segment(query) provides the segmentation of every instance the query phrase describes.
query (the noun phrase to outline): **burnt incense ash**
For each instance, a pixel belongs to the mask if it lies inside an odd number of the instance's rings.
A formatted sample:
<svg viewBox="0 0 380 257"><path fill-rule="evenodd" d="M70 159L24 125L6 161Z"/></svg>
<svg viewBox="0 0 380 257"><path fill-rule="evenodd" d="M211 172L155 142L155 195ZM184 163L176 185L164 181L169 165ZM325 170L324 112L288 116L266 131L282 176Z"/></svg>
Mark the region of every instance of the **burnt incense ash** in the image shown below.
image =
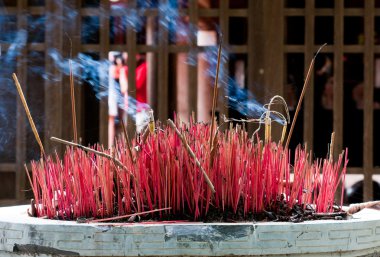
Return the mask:
<svg viewBox="0 0 380 257"><path fill-rule="evenodd" d="M342 210L342 199L336 202L335 195L343 195L343 190L337 194L338 186L344 182L347 163L347 151L341 153L335 162L332 158L314 160L305 147L299 146L295 151L294 161L290 162L290 151L270 138L261 141L256 134L254 141L243 126L231 127L223 131L217 128L213 144L214 148L210 149L211 124L197 123L191 120L187 124L176 120L165 126L156 123L155 130L145 130L144 135L145 139L141 140L142 135L130 140L130 146L124 136L119 137L112 152L98 145L91 147L85 147L72 143L68 146L62 159L57 156L45 156L36 162L32 162L32 176L28 174L34 195L33 214L37 217L46 217L52 219L96 221L181 220L216 221L268 220L299 222L305 220L325 218L344 218L345 214Z"/></svg>

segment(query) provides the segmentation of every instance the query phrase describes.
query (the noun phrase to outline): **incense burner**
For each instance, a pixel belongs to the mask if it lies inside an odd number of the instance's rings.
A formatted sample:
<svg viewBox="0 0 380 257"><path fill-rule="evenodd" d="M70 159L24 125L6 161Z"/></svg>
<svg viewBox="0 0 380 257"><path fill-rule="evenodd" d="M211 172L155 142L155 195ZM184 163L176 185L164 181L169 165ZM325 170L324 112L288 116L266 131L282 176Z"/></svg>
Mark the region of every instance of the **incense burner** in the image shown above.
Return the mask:
<svg viewBox="0 0 380 257"><path fill-rule="evenodd" d="M213 223L202 223L198 222L186 223L165 222L157 223L98 223L82 224L72 221L60 221L28 217L26 210L28 206L0 207L0 226L1 230L0 247L0 255L5 257L12 256L139 256L181 256L185 255L198 256L261 256L265 255L284 256L374 256L380 252L380 218L379 211L367 209L353 215L351 219L345 220L330 220L308 221L300 223L279 222Z"/></svg>

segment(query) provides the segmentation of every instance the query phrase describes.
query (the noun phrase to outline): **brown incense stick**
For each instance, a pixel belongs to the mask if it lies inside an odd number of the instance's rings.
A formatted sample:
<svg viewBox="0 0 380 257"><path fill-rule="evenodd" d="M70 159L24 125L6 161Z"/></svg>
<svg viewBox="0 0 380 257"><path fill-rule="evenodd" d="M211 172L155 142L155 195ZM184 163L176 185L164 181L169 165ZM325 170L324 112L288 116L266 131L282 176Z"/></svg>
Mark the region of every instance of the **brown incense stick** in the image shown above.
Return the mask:
<svg viewBox="0 0 380 257"><path fill-rule="evenodd" d="M137 213L136 213L125 215L113 217L101 219L97 219L88 221L89 223L102 222L115 220L119 219L128 218L134 216L144 215L146 214L168 210L172 209L171 207L167 207L167 208L156 209L154 210L148 211Z"/></svg>
<svg viewBox="0 0 380 257"><path fill-rule="evenodd" d="M214 83L213 100L212 107L211 129L210 134L210 150L212 149L213 145L213 136L215 124L215 111L217 102L218 94L218 83L219 71L220 63L222 48L222 44L223 38L221 34L219 44L217 61L216 74L215 80Z"/></svg>
<svg viewBox="0 0 380 257"><path fill-rule="evenodd" d="M112 161L118 166L123 169L129 172L132 177L134 178L134 175L130 172L126 166L121 163L121 161L110 155L100 151L87 147L84 146L77 143L75 143L58 138L54 137L51 137L50 139L55 142L56 142L71 146L81 149L87 152L91 152L99 156L104 157Z"/></svg>
<svg viewBox="0 0 380 257"><path fill-rule="evenodd" d="M76 109L75 98L74 83L74 79L72 67L72 59L71 61L72 55L72 41L66 32L66 35L68 38L70 42L70 54L69 65L70 75L69 73L70 81L70 88L71 98L72 116L73 132L74 138L74 142L78 144L77 122L76 124Z"/></svg>
<svg viewBox="0 0 380 257"><path fill-rule="evenodd" d="M365 208L370 208L379 209L380 207L380 201L371 201L369 202L360 203L354 204L350 204L348 209L347 212L347 213L351 215L360 211L361 210Z"/></svg>
<svg viewBox="0 0 380 257"><path fill-rule="evenodd" d="M334 147L335 136L335 132L332 132L331 137L331 139L329 151L329 159L331 163L333 161Z"/></svg>
<svg viewBox="0 0 380 257"><path fill-rule="evenodd" d="M74 84L74 80L72 68L72 61L70 60L69 59L70 77L70 84L71 98L72 116L73 132L74 138L74 142L77 143L78 143L78 136L76 118L76 110L75 97Z"/></svg>
<svg viewBox="0 0 380 257"><path fill-rule="evenodd" d="M310 79L312 69L313 69L316 57L322 49L322 48L328 44L325 43L319 48L317 52L314 56L310 64L303 87L296 109L295 113L291 126L286 143L285 148L288 148L290 141L295 125L301 106L304 96L306 92L307 87L309 83L308 83Z"/></svg>
<svg viewBox="0 0 380 257"><path fill-rule="evenodd" d="M12 75L12 76L14 80L17 90L24 108L30 124L34 135L39 146L41 151L41 155L45 155L45 153L42 142L40 138L36 127L32 117L28 106L24 95L20 84L18 80L17 76L14 72Z"/></svg>
<svg viewBox="0 0 380 257"><path fill-rule="evenodd" d="M31 177L29 173L29 171L26 164L24 164L24 166L28 179L34 195L36 196L37 195L35 191Z"/></svg>
<svg viewBox="0 0 380 257"><path fill-rule="evenodd" d="M203 168L195 154L188 144L185 137L183 136L176 126L172 120L168 119L168 122L169 126L173 128L176 133L180 138L183 144L190 155L194 160L199 169L201 170L206 181L212 192L215 193L214 185L212 183L207 174Z"/></svg>

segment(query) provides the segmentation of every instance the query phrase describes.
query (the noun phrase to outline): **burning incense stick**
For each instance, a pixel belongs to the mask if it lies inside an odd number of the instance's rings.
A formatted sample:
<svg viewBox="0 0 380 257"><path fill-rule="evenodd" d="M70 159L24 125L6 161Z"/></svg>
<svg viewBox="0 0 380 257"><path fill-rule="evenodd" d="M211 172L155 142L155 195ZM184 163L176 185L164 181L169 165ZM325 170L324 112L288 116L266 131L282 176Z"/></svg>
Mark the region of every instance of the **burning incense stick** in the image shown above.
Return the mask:
<svg viewBox="0 0 380 257"><path fill-rule="evenodd" d="M34 135L39 146L41 151L41 155L45 155L45 151L44 150L43 145L40 138L36 127L32 117L25 98L20 84L19 83L17 76L14 72L12 75L20 98L23 105L30 124Z"/></svg>
<svg viewBox="0 0 380 257"><path fill-rule="evenodd" d="M110 221L119 219L128 218L133 216L137 216L151 213L158 212L166 210L168 210L172 209L171 207L167 207L167 208L156 209L154 210L142 212L131 214L119 216L108 218L100 219L90 220L89 223L100 222Z"/></svg>
<svg viewBox="0 0 380 257"><path fill-rule="evenodd" d="M217 65L216 70L216 75L214 85L213 97L212 110L211 128L210 133L210 149L212 149L213 145L213 136L215 124L215 111L217 102L218 92L218 83L219 71L220 63L222 48L222 43L223 39L222 35L220 35L220 39L218 51ZM210 161L212 161L211 158Z"/></svg>
<svg viewBox="0 0 380 257"><path fill-rule="evenodd" d="M333 161L333 156L334 152L333 154L334 149L335 133L336 132L332 132L331 137L331 139L329 151L329 160L332 161Z"/></svg>
<svg viewBox="0 0 380 257"><path fill-rule="evenodd" d="M69 59L70 77L70 84L71 98L72 116L73 132L74 138L74 142L77 143L78 141L78 136L76 120L76 114L75 99L74 84L74 80L72 68L72 61L70 60Z"/></svg>
<svg viewBox="0 0 380 257"><path fill-rule="evenodd" d="M59 138L53 137L50 138L50 139L55 142L61 143L67 145L79 148L87 152L91 152L99 156L101 156L113 161L116 165L125 170L129 172L132 177L134 178L133 174L128 170L126 166L121 163L120 160L119 160L112 156L103 152L98 151L88 147L75 143L64 140Z"/></svg>
<svg viewBox="0 0 380 257"><path fill-rule="evenodd" d="M180 138L183 144L190 155L192 157L193 157L196 164L200 169L201 170L206 181L212 192L215 193L214 185L212 183L207 174L203 168L195 154L188 144L185 138L178 129L172 120L168 119L168 122L169 126L173 128L176 133Z"/></svg>
<svg viewBox="0 0 380 257"><path fill-rule="evenodd" d="M285 138L286 133L287 129L287 124L286 124L284 125L283 125L281 137L280 142L281 146L282 145Z"/></svg>
<svg viewBox="0 0 380 257"><path fill-rule="evenodd" d="M371 201L369 202L360 203L354 204L350 204L348 210L347 209L348 214L352 214L356 213L365 208L375 208L376 206L377 210L380 206L380 201Z"/></svg>
<svg viewBox="0 0 380 257"><path fill-rule="evenodd" d="M293 120L291 126L286 143L285 148L288 148L290 141L294 128L301 106L304 96L305 95L309 80L310 80L311 72L314 66L315 60L317 56L322 49L323 47L327 45L327 43L325 43L319 48L317 52L314 56L310 64L303 87L296 109Z"/></svg>
<svg viewBox="0 0 380 257"><path fill-rule="evenodd" d="M154 133L155 129L155 124L153 111L152 109L148 111L149 115L149 121L148 126L151 133L152 134Z"/></svg>
<svg viewBox="0 0 380 257"><path fill-rule="evenodd" d="M74 138L74 142L77 143L78 143L78 137L76 119L75 95L74 86L74 79L72 67L72 59L71 61L72 55L72 41L68 34L66 32L66 35L68 38L70 42L70 57L69 61L70 79L70 88L71 98L72 116L73 132Z"/></svg>

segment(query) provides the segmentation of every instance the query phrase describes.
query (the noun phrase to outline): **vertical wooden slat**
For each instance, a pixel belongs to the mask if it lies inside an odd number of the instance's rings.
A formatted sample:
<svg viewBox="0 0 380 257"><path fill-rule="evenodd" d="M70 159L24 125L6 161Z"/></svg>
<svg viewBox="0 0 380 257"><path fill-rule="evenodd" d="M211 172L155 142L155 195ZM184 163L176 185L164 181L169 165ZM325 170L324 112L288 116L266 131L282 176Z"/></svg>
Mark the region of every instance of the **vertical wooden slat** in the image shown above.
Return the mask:
<svg viewBox="0 0 380 257"><path fill-rule="evenodd" d="M223 45L228 47L229 43L229 8L229 0L223 0L219 2L219 23L220 29L223 34ZM228 118L228 106L224 103L226 102L225 97L229 92L226 91L223 87L219 87L218 92L218 101L217 108L221 114L225 114ZM224 62L226 63L221 63L220 67L219 80L220 81L227 81L228 71L228 61Z"/></svg>
<svg viewBox="0 0 380 257"><path fill-rule="evenodd" d="M266 63L265 72L265 81L266 85L270 88L271 95L267 96L270 98L274 96L272 94L283 95L284 91L283 84L284 84L283 77L284 69L283 65L284 61L283 40L284 36L284 26L278 26L284 22L283 15L283 2L281 1L269 2L271 1L265 1L264 11L265 9L264 18L265 16L264 25L264 31L266 31L265 37L261 39L265 45L265 59Z"/></svg>
<svg viewBox="0 0 380 257"><path fill-rule="evenodd" d="M284 26L277 26L284 21L282 12L283 8L283 1L265 1L264 10L264 27L265 35L261 39L264 46L264 56L263 61L265 65L264 70L264 84L268 89L266 91L265 102L267 102L275 95L279 95L283 96L284 90L284 77L283 73L284 69L283 62L284 64L283 41L283 34ZM283 127L276 123L272 127L272 140L278 141L281 138L282 128Z"/></svg>
<svg viewBox="0 0 380 257"><path fill-rule="evenodd" d="M158 90L157 94L158 100L158 117L161 121L165 121L167 119L169 110L168 109L168 76L169 63L168 58L168 21L163 16L168 14L160 12L159 15L159 27L158 48L160 49L158 53ZM160 0L159 3L162 4L167 4L168 0Z"/></svg>
<svg viewBox="0 0 380 257"><path fill-rule="evenodd" d="M246 73L248 88L251 92L254 92L254 86L255 78L254 74L255 66L254 68L255 60L254 56L255 52L254 46L255 42L255 32L254 28L255 22L255 15L253 15L255 13L255 6L257 1L248 1L248 11L251 15L248 16L248 34L247 51L248 49L247 55L248 53L247 60L247 75Z"/></svg>
<svg viewBox="0 0 380 257"><path fill-rule="evenodd" d="M156 53L152 52L147 52L146 56L147 62L147 95L148 103L154 111L155 110L157 109L157 97L156 70L157 69L156 60L157 60ZM156 32L155 21L155 17L153 16L149 16L147 17L146 40L146 44L149 45L156 45L156 42L154 41Z"/></svg>
<svg viewBox="0 0 380 257"><path fill-rule="evenodd" d="M303 124L304 142L310 146L310 149L313 149L314 113L314 88L313 73L311 76L305 97L304 102L304 120ZM305 45L305 77L309 65L313 57L314 53L314 0L305 1Z"/></svg>
<svg viewBox="0 0 380 257"><path fill-rule="evenodd" d="M370 201L373 197L373 187L372 183L373 163L373 110L374 88L373 89L374 81L374 41L375 36L374 21L374 0L366 0L365 4L364 25L365 23L364 36L365 40L364 61L364 97L365 101L364 110L364 127L363 150L364 181L363 197L364 201Z"/></svg>
<svg viewBox="0 0 380 257"><path fill-rule="evenodd" d="M127 22L127 46L128 58L127 62L128 70L128 96L132 97L132 98L136 99L136 58L137 54L136 45L137 44L136 37L136 28L132 27L136 24L132 24L129 22ZM133 134L135 130L135 120L134 122L131 116L127 118L132 121L127 123L129 134ZM128 3L128 10L130 11L136 8L136 0L129 0ZM137 105L134 111L134 115L136 118L137 109Z"/></svg>
<svg viewBox="0 0 380 257"><path fill-rule="evenodd" d="M249 10L253 12L248 18L249 26L253 26L248 30L252 31L248 37L249 44L248 48L250 56L248 56L248 66L252 69L249 73L248 81L249 88L252 93L260 101L264 101L265 95L264 90L260 90L256 89L254 84L265 85L265 81L264 77L265 71L265 45L266 41L264 40L265 36L264 21L266 17L264 9L265 4L265 0L255 0L249 2Z"/></svg>
<svg viewBox="0 0 380 257"><path fill-rule="evenodd" d="M189 95L188 97L189 107L190 114L193 110L195 113L196 116L197 114L197 93L198 95L197 86L198 82L197 81L198 73L197 75L198 66L198 62L196 61L195 60L194 65L188 65L189 73L189 87L188 91ZM198 1L196 0L190 0L189 3L189 25L192 26L197 27L198 21ZM194 56L193 58L197 59L196 56L198 56L194 53L197 47L197 36L196 32L192 33L191 32L189 36L190 36L190 45L193 52ZM195 120L197 120L197 118L195 115ZM192 53L187 53L190 54Z"/></svg>
<svg viewBox="0 0 380 257"><path fill-rule="evenodd" d="M102 12L100 16L100 51L99 55L102 60L108 59L108 53L110 50L109 42L110 28L110 2L107 0L101 0L100 4L102 8ZM108 108L107 99L102 99L101 104L100 102L99 117L100 126L99 129L99 139L100 143L104 145L108 145ZM106 80L108 76L104 76L100 79ZM108 81L103 81L103 83L108 84Z"/></svg>
<svg viewBox="0 0 380 257"><path fill-rule="evenodd" d="M63 146L59 144L55 144L49 140L51 136L62 137L62 101L63 85L62 81L63 77L61 72L55 68L54 61L45 52L45 69L48 74L52 74L55 80L45 80L45 125L44 123L45 131L44 145L46 153L51 153L55 151L61 153ZM55 15L48 15L46 22L46 33L45 42L46 48L56 49L60 53L62 53L62 32L63 28L61 19L55 20L53 16L58 15L62 15L62 4L56 3L52 1L46 2L46 8L47 12L54 13Z"/></svg>
<svg viewBox="0 0 380 257"><path fill-rule="evenodd" d="M341 151L343 147L343 102L344 92L343 85L344 81L343 76L343 38L344 28L343 24L344 20L343 18L344 12L344 0L335 0L334 21L334 84L333 93L334 97L333 106L333 129L335 132L335 139L334 156L336 157Z"/></svg>
<svg viewBox="0 0 380 257"><path fill-rule="evenodd" d="M84 111L84 106L85 102L84 97L84 87L79 84L78 78L74 78L74 87L76 107L76 117L78 136L79 140L85 136L84 133L85 122ZM81 47L81 17L78 13L76 16L75 14L74 23L70 24L68 29L65 29L71 38L72 42L71 57L73 59L77 57L80 51ZM72 0L73 10L80 10L80 1ZM61 7L60 13L63 13L64 6ZM71 109L70 112L71 115Z"/></svg>
<svg viewBox="0 0 380 257"><path fill-rule="evenodd" d="M74 17L73 22L64 22L62 21L69 18L70 14L64 11L65 7L69 8L71 10L78 10L80 7L79 2L75 0L67 0L64 2L56 2L50 3L52 6L52 13L55 13L51 19L50 23L51 28L51 34L55 35L49 39L52 47L57 49L60 54L66 59L75 58L78 52L80 44L80 30L81 18L79 14ZM68 74L63 74L59 71L55 71L57 76L61 78L61 82L54 86L60 87L59 93L61 98L61 122L62 138L70 140L74 139L71 102L70 77ZM80 136L79 130L81 126L77 126L81 123L80 111L81 113L79 93L82 87L81 87L75 83L77 82L74 77L74 88L76 103L77 130ZM62 19L57 19L54 17L62 17ZM54 107L54 101L51 106ZM59 145L53 142L55 146ZM54 28L56 25L59 29ZM63 146L59 146L63 150ZM55 26L51 26L52 23ZM71 47L70 39L72 43Z"/></svg>
<svg viewBox="0 0 380 257"><path fill-rule="evenodd" d="M344 21L344 0L335 0L334 21L334 71L333 102L333 131L335 132L334 153L334 160L341 153L343 146L343 118L344 114L343 109L344 93L343 82L344 84L343 71L343 49L344 41L343 43L344 27L343 23ZM341 199L341 189L346 185L339 185L336 194L336 199Z"/></svg>
<svg viewBox="0 0 380 257"><path fill-rule="evenodd" d="M21 200L25 197L23 190L25 183L25 172L23 167L23 163L25 163L26 157L26 118L24 109L18 96L17 97L17 113L22 115L17 115L16 142L16 173L15 180L16 199ZM20 54L17 58L17 68L16 72L24 93L25 94L27 87L26 80L27 72L27 68L25 64L25 60L27 57L27 48L23 47ZM18 31L26 30L27 26L27 14L26 16L27 0L19 0L17 6L17 25Z"/></svg>
<svg viewBox="0 0 380 257"><path fill-rule="evenodd" d="M61 137L69 140L73 140L74 136L73 134L72 115L70 87L70 77L66 74L62 74L61 80L62 82L58 85L62 88L60 90L61 104L60 108L61 114L60 118L63 120L60 123L62 133ZM69 58L70 52L70 42L67 36L64 32L67 33L67 29L74 23L66 23L60 27L59 31L55 32L59 43L60 41L59 52L64 58ZM65 4L67 4L72 8L76 8L75 1L66 1ZM55 41L54 43L54 38L51 38L52 44L54 48ZM65 149L64 146L60 146L62 150ZM54 17L52 17L52 22L54 22ZM58 145L56 143L52 142L54 145ZM54 9L54 5L51 7Z"/></svg>
<svg viewBox="0 0 380 257"><path fill-rule="evenodd" d="M260 68L256 66L259 63L255 60L257 59L256 53L260 53L260 50L256 48L258 41L259 37L256 33L255 25L257 24L257 13L263 13L258 10L261 5L262 7L261 0L257 0L255 1L248 1L248 11L251 15L248 16L248 34L247 51L248 49L247 58L247 70L246 72L248 89L253 95L257 97L256 93L257 94L255 86L256 81L258 72L257 72ZM256 128L254 124L250 123L248 125L248 131L251 135Z"/></svg>

